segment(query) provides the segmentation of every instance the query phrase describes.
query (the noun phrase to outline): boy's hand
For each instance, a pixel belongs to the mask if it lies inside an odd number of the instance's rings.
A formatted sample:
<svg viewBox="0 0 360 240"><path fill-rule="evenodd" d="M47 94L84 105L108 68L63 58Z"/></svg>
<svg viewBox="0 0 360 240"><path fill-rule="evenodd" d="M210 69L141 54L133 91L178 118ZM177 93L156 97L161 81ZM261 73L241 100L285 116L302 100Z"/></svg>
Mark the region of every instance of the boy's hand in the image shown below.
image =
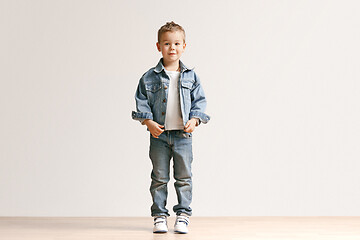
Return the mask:
<svg viewBox="0 0 360 240"><path fill-rule="evenodd" d="M184 131L190 133L194 131L195 127L197 124L197 119L193 118L189 120L186 124L184 128Z"/></svg>
<svg viewBox="0 0 360 240"><path fill-rule="evenodd" d="M148 128L150 132L154 138L158 138L158 137L164 130L164 126L163 126L152 120L148 119L147 118L144 122L144 123Z"/></svg>

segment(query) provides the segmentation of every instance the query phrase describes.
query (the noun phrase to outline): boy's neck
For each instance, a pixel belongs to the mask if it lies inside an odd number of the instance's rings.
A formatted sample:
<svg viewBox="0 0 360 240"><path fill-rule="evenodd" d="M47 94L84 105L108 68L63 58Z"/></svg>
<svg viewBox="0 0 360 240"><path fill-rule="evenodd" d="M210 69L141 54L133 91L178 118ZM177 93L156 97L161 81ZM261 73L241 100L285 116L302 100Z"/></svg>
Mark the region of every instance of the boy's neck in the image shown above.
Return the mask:
<svg viewBox="0 0 360 240"><path fill-rule="evenodd" d="M166 70L169 71L180 71L180 65L179 60L174 62L168 62L168 63L163 60L163 64Z"/></svg>

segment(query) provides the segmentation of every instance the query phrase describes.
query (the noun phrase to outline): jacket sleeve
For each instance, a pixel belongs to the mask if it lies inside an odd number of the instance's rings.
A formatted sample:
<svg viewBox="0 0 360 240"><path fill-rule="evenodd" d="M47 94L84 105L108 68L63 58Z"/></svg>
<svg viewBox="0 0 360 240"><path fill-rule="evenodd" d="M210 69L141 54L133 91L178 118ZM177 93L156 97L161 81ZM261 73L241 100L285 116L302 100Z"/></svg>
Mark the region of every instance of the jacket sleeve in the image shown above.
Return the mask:
<svg viewBox="0 0 360 240"><path fill-rule="evenodd" d="M210 116L206 114L205 113L207 102L206 100L204 91L201 85L199 77L195 74L195 82L191 90L191 105L190 114L189 118L197 118L200 120L199 125L201 122L205 124L210 120Z"/></svg>
<svg viewBox="0 0 360 240"><path fill-rule="evenodd" d="M142 77L139 82L135 95L136 107L136 111L132 111L132 119L140 121L143 124L144 119L149 119L153 120L153 115L150 107L148 102L146 90L144 82L143 77Z"/></svg>

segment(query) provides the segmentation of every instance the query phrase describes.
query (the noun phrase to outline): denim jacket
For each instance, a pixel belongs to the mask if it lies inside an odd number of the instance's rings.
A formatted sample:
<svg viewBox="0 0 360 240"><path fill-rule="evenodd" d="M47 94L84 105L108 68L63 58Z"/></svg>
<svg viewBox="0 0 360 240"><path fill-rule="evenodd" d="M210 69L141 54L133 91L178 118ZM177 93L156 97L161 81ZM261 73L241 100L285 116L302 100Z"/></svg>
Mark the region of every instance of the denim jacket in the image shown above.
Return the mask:
<svg viewBox="0 0 360 240"><path fill-rule="evenodd" d="M146 119L150 119L162 125L165 123L167 101L168 91L170 80L169 76L165 73L165 69L162 62L162 57L156 66L147 71L140 79L135 95L136 105L136 111L132 111L132 118L141 122ZM188 68L180 61L180 77L178 87L179 85L180 97L180 105L184 126L190 118L198 118L200 123L207 123L211 117L204 113L207 104L204 92L198 77L193 70Z"/></svg>

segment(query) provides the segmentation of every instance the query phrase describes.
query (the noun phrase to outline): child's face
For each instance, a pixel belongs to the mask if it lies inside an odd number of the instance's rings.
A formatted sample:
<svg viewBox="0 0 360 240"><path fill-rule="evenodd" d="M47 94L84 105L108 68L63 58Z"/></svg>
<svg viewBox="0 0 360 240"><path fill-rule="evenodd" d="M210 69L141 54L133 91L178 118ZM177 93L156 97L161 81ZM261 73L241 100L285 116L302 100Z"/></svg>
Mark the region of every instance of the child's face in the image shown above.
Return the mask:
<svg viewBox="0 0 360 240"><path fill-rule="evenodd" d="M170 31L162 34L160 38L160 42L156 44L158 49L162 54L165 62L168 63L179 61L180 58L186 47L186 43L184 41L184 37L182 33L183 32L178 31L170 32Z"/></svg>

